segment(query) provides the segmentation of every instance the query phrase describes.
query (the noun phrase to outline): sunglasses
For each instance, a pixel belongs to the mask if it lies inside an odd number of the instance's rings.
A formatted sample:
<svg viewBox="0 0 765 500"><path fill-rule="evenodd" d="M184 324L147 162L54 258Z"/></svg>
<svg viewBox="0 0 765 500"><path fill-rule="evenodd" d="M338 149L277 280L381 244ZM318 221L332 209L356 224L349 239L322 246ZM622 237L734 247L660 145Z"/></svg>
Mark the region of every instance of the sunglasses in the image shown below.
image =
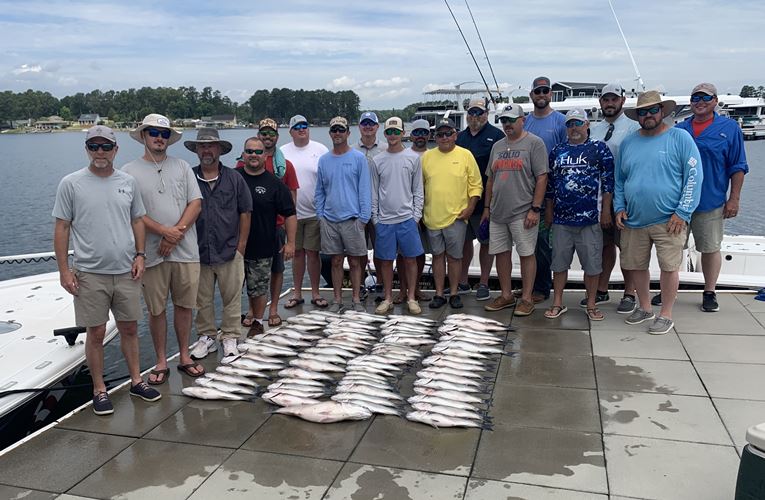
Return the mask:
<svg viewBox="0 0 765 500"><path fill-rule="evenodd" d="M570 120L566 122L566 127L569 128L575 127L579 127L583 126L585 122L583 120L573 119L575 120Z"/></svg>
<svg viewBox="0 0 765 500"><path fill-rule="evenodd" d="M485 111L479 108L473 108L469 110L468 111L468 115L471 116L482 116L485 112Z"/></svg>
<svg viewBox="0 0 765 500"><path fill-rule="evenodd" d="M86 146L89 151L96 152L100 149L105 152L109 152L113 150L116 144L108 143L86 143Z"/></svg>
<svg viewBox="0 0 765 500"><path fill-rule="evenodd" d="M348 130L346 128L342 127L331 127L330 129L330 133L344 133Z"/></svg>
<svg viewBox="0 0 765 500"><path fill-rule="evenodd" d="M365 120L360 123L360 126L365 127L373 127L377 125L378 124L370 120Z"/></svg>
<svg viewBox="0 0 765 500"><path fill-rule="evenodd" d="M255 154L256 155L261 155L264 153L264 149L244 149L244 153L251 155Z"/></svg>
<svg viewBox="0 0 765 500"><path fill-rule="evenodd" d="M392 136L392 135L399 136L403 134L404 133L400 130L396 129L388 129L384 131L385 135Z"/></svg>
<svg viewBox="0 0 765 500"><path fill-rule="evenodd" d="M147 128L146 131L150 137L155 138L160 136L164 139L169 139L171 135L171 131L167 129Z"/></svg>
<svg viewBox="0 0 765 500"><path fill-rule="evenodd" d="M655 114L659 113L661 109L661 105L657 105L650 108L646 108L640 109L637 110L637 115L640 117L644 117L650 114L652 115Z"/></svg>
<svg viewBox="0 0 765 500"><path fill-rule="evenodd" d="M533 92L535 95L548 94L550 93L550 87L540 87L535 89L534 88Z"/></svg>
<svg viewBox="0 0 765 500"><path fill-rule="evenodd" d="M305 123L299 123L292 127L293 130L304 130L308 128L308 125Z"/></svg>
<svg viewBox="0 0 765 500"><path fill-rule="evenodd" d="M695 95L691 96L690 101L693 103L697 103L701 101L708 102L709 102L714 99L715 96L705 94L701 94L699 95Z"/></svg>
<svg viewBox="0 0 765 500"><path fill-rule="evenodd" d="M413 137L426 137L430 135L430 131L429 130L421 129L416 129L418 130L414 130L409 134Z"/></svg>
<svg viewBox="0 0 765 500"><path fill-rule="evenodd" d="M450 131L442 132L438 132L434 135L438 138L448 138L454 135L455 133L455 131L451 130Z"/></svg>
<svg viewBox="0 0 765 500"><path fill-rule="evenodd" d="M263 131L259 131L258 134L264 137L275 137L279 134L277 132L270 130L261 130Z"/></svg>
<svg viewBox="0 0 765 500"><path fill-rule="evenodd" d="M520 118L516 117L514 118L508 117L500 117L499 119L501 124L513 124Z"/></svg>

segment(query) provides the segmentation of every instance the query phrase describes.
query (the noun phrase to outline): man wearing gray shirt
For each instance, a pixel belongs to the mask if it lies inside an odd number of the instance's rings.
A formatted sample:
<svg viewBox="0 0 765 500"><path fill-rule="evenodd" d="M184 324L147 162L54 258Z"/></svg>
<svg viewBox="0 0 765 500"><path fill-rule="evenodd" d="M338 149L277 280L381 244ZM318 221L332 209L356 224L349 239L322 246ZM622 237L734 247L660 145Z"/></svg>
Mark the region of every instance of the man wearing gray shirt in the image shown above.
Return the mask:
<svg viewBox="0 0 765 500"><path fill-rule="evenodd" d="M388 145L387 150L375 156L370 165L372 185L372 207L371 218L376 230L375 255L380 262L380 270L384 287L384 298L374 311L379 314L386 314L393 310L392 286L393 272L393 265L398 249L403 258L405 269L399 269L399 273L406 274L408 283L417 283L417 265L416 258L424 252L419 236L418 223L422 216L423 200L423 188L420 155L404 147L402 141L404 130L403 121L397 117L391 117L385 123L384 132ZM407 304L410 314L421 314L421 309L415 297L415 287L411 286L407 291Z"/></svg>
<svg viewBox="0 0 765 500"><path fill-rule="evenodd" d="M106 126L95 126L88 130L85 140L86 151L90 160L89 166L64 177L58 187L53 213L55 218L54 245L62 287L74 296L75 319L78 326L86 327L85 349L87 362L93 382L93 411L98 415L112 414L114 410L109 398L103 378L103 343L110 309L115 319L120 335L123 354L126 360L131 381L130 394L148 401L156 401L162 396L141 379L137 322L142 315L140 301L141 279L144 272L144 224L142 220L145 211L135 179L112 166L118 149L114 132ZM68 264L68 249L71 233L75 257L71 269Z"/></svg>
<svg viewBox="0 0 765 500"><path fill-rule="evenodd" d="M200 268L195 222L201 210L201 194L195 176L187 162L167 155L167 148L181 139L181 134L171 128L169 118L156 114L148 114L138 128L129 133L132 138L144 145L144 153L142 157L125 165L122 170L136 178L147 213L143 219L147 230L146 253L146 272L144 278L144 297L149 313L149 326L158 360L149 377L149 384L156 385L165 383L169 374L166 353L167 329L166 308L168 296L172 295L174 310L174 325L180 353L177 369L192 377L204 375L204 369L190 357L189 346L193 309L196 305Z"/></svg>

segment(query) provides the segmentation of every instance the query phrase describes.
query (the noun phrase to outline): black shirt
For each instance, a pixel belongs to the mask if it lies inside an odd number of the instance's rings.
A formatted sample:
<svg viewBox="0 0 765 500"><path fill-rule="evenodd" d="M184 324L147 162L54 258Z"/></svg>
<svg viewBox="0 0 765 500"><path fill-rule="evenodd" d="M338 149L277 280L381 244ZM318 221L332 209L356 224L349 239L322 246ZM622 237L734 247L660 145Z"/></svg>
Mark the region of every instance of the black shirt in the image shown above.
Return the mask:
<svg viewBox="0 0 765 500"><path fill-rule="evenodd" d="M482 179L483 189L482 193L485 193L487 182L486 169L491 156L491 150L494 144L505 137L504 132L487 122L475 136L471 133L469 128L464 130L459 133L456 141L456 145L470 150L477 162ZM484 206L484 195L482 194L474 210L473 214L481 214Z"/></svg>
<svg viewBox="0 0 765 500"><path fill-rule="evenodd" d="M253 203L253 208L249 235L244 259L252 260L272 257L276 250L276 218L277 214L286 218L297 213L289 190L285 184L272 174L266 171L258 175L248 174L244 168L239 170L249 188Z"/></svg>

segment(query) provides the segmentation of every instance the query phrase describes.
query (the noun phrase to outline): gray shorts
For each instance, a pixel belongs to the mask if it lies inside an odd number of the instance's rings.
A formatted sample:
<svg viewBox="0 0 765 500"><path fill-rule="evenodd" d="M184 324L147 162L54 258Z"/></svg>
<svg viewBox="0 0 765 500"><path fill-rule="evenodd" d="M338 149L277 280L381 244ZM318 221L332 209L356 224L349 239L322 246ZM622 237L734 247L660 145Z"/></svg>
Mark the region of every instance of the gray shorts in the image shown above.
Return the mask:
<svg viewBox="0 0 765 500"><path fill-rule="evenodd" d="M482 213L476 210L471 216L468 222L466 233L466 240L471 240L478 239L480 244L484 244L484 245L489 243L489 239L483 240L479 238L479 230L482 214Z"/></svg>
<svg viewBox="0 0 765 500"><path fill-rule="evenodd" d="M524 226L525 220L525 216L508 223L497 223L490 220L489 254L494 255L511 251L514 244L519 257L525 257L534 255L538 236L539 226L535 225L527 230Z"/></svg>
<svg viewBox="0 0 765 500"><path fill-rule="evenodd" d="M339 222L332 222L325 219L320 219L321 233L321 252L328 255L345 255L358 257L367 255L367 244L365 234L365 224L358 219L351 219Z"/></svg>
<svg viewBox="0 0 765 500"><path fill-rule="evenodd" d="M600 225L596 223L588 226L569 226L557 224L553 224L552 233L552 256L551 271L556 272L566 272L570 267L575 249L584 273L590 276L601 274L602 270L603 233Z"/></svg>
<svg viewBox="0 0 765 500"><path fill-rule="evenodd" d="M461 259L462 257L466 231L468 223L462 220L456 220L449 226L437 230L427 229L428 237L433 256L439 255L445 252L451 257L455 259Z"/></svg>
<svg viewBox="0 0 765 500"><path fill-rule="evenodd" d="M91 273L80 271L74 271L79 285L78 295L74 297L75 321L77 326L86 327L95 327L107 323L110 309L116 321L137 321L143 317L140 300L141 294L141 281L132 279L132 273L119 274L115 275Z"/></svg>
<svg viewBox="0 0 765 500"><path fill-rule="evenodd" d="M714 253L720 250L723 237L724 220L723 213L724 205L719 208L704 212L695 212L692 216L688 234L693 233L696 250L702 253Z"/></svg>

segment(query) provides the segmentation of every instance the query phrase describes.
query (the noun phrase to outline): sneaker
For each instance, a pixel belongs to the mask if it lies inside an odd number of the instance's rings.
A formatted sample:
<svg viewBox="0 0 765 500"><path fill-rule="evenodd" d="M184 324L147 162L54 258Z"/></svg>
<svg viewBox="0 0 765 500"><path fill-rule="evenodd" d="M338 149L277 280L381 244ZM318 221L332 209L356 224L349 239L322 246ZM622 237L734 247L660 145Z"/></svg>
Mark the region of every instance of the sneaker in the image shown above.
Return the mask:
<svg viewBox="0 0 765 500"><path fill-rule="evenodd" d="M468 294L472 292L472 289L468 283L462 284L464 283L458 283L457 292L460 295Z"/></svg>
<svg viewBox="0 0 765 500"><path fill-rule="evenodd" d="M441 296L435 295L431 300L429 304L429 308L433 309L437 309L444 306L447 302L443 295Z"/></svg>
<svg viewBox="0 0 765 500"><path fill-rule="evenodd" d="M264 333L264 328L262 324L258 321L254 320L247 334L247 337L250 338L256 335L259 335Z"/></svg>
<svg viewBox="0 0 765 500"><path fill-rule="evenodd" d="M483 284L479 284L476 290L476 297L475 297L477 301L481 301L490 299L490 291L488 285Z"/></svg>
<svg viewBox="0 0 765 500"><path fill-rule="evenodd" d="M656 318L648 329L648 333L654 335L662 335L667 333L673 328L674 324L671 319L660 316Z"/></svg>
<svg viewBox="0 0 765 500"><path fill-rule="evenodd" d="M654 295L651 300L651 305L654 306L661 306L662 302L661 293L657 293L659 294Z"/></svg>
<svg viewBox="0 0 765 500"><path fill-rule="evenodd" d="M411 300L407 302L408 310L410 314L417 315L421 314L422 310L417 300Z"/></svg>
<svg viewBox="0 0 765 500"><path fill-rule="evenodd" d="M338 314L341 313L344 308L343 304L344 303L340 302L333 301L329 308L328 307L328 312L334 313Z"/></svg>
<svg viewBox="0 0 765 500"><path fill-rule="evenodd" d="M226 338L222 340L223 350L223 356L221 360L221 364L228 364L235 360L239 356L239 352L237 346L237 339L233 338Z"/></svg>
<svg viewBox="0 0 765 500"><path fill-rule="evenodd" d="M635 297L631 295L624 295L621 299L617 308L617 313L624 314L630 314L635 311L635 309L637 306Z"/></svg>
<svg viewBox="0 0 765 500"><path fill-rule="evenodd" d="M354 311L357 312L366 312L366 309L364 305L359 302L353 302L353 304L352 306Z"/></svg>
<svg viewBox="0 0 765 500"><path fill-rule="evenodd" d="M523 300L519 300L513 312L515 316L528 316L532 314L535 309L534 303Z"/></svg>
<svg viewBox="0 0 765 500"><path fill-rule="evenodd" d="M129 393L132 396L138 397L148 402L153 402L158 400L162 397L160 393L155 389L151 387L145 382L142 381L130 387Z"/></svg>
<svg viewBox="0 0 765 500"><path fill-rule="evenodd" d="M596 295L595 304L598 305L610 302L610 295L606 292L604 293L597 290ZM580 302L580 307L585 308L587 307L587 299L585 296Z"/></svg>
<svg viewBox="0 0 765 500"><path fill-rule="evenodd" d="M105 415L114 414L114 409L107 392L100 392L93 396L93 403L92 407L95 414L100 416Z"/></svg>
<svg viewBox="0 0 765 500"><path fill-rule="evenodd" d="M386 314L392 311L394 307L392 302L387 300L382 300L376 308L375 311L376 314Z"/></svg>
<svg viewBox="0 0 765 500"><path fill-rule="evenodd" d="M455 309L459 309L463 307L463 305L460 297L458 293L457 295L451 296L449 299L449 304L451 308Z"/></svg>
<svg viewBox="0 0 765 500"><path fill-rule="evenodd" d="M703 294L703 300L701 308L703 312L715 312L719 311L719 305L716 298L716 293L713 291L707 292L706 290Z"/></svg>
<svg viewBox="0 0 765 500"><path fill-rule="evenodd" d="M512 307L516 305L516 298L512 296L510 300L500 295L491 302L483 308L487 311L498 311L507 308Z"/></svg>
<svg viewBox="0 0 765 500"><path fill-rule="evenodd" d="M206 357L209 353L217 351L217 344L214 337L205 335L201 336L194 346L189 355L194 359L202 359Z"/></svg>
<svg viewBox="0 0 765 500"><path fill-rule="evenodd" d="M655 314L652 312L647 312L637 307L630 316L625 319L626 324L634 325L642 323L645 321L651 320L655 318Z"/></svg>

